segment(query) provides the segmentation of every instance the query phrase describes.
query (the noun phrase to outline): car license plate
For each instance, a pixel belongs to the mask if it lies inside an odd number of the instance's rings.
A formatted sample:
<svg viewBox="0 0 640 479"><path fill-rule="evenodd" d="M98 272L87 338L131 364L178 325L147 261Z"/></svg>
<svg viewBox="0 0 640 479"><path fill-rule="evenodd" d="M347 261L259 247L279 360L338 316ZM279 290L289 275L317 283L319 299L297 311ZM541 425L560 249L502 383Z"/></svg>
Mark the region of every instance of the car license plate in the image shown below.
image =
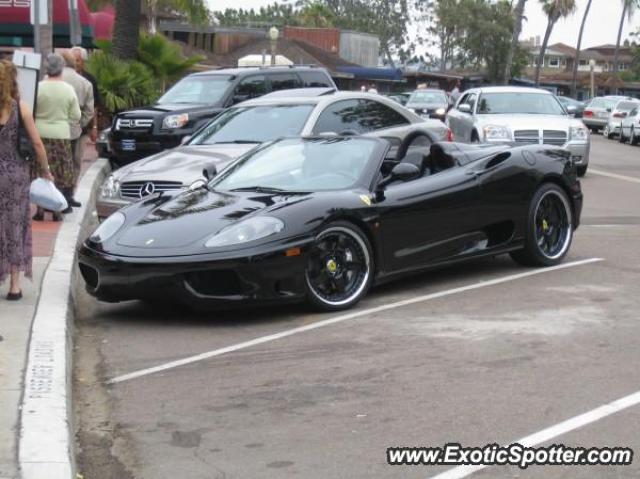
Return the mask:
<svg viewBox="0 0 640 479"><path fill-rule="evenodd" d="M121 140L121 147L123 151L130 151L128 152L136 151L136 140L134 139L124 139L126 140Z"/></svg>
<svg viewBox="0 0 640 479"><path fill-rule="evenodd" d="M609 114L608 112L599 112L598 115L601 118L608 118Z"/></svg>

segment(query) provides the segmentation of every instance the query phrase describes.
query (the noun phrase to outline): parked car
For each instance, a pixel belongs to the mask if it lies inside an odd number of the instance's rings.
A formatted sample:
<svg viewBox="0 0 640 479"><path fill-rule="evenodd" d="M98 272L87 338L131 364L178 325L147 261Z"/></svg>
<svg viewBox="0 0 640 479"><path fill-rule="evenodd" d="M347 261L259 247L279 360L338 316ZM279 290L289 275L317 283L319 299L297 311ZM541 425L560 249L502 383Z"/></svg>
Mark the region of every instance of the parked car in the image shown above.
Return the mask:
<svg viewBox="0 0 640 479"><path fill-rule="evenodd" d="M438 141L450 139L447 128L441 121L424 119L383 96L357 92L338 92L329 88L274 92L257 99L246 101L229 109L213 120L182 146L155 155L130 164L113 172L106 180L99 191L96 205L99 219L103 219L127 204L147 197L156 192L165 192L187 188L204 180L202 170L207 170L207 175L213 175L235 159L262 143L285 136L323 134L348 134L384 137L388 139L396 150L404 138L416 129L428 129Z"/></svg>
<svg viewBox="0 0 640 479"><path fill-rule="evenodd" d="M609 115L608 121L603 131L603 136L609 139L611 139L620 134L620 128L622 120L627 117L632 110L638 106L639 102L635 100L621 100L615 104Z"/></svg>
<svg viewBox="0 0 640 479"><path fill-rule="evenodd" d="M96 140L96 147L97 153L100 158L112 159L112 153L109 144L109 138L110 128L106 128L99 133Z"/></svg>
<svg viewBox="0 0 640 479"><path fill-rule="evenodd" d="M404 106L405 106L410 97L411 93L404 92L402 93L392 93L388 95L388 98Z"/></svg>
<svg viewBox="0 0 640 479"><path fill-rule="evenodd" d="M449 105L449 101L445 91L436 89L420 89L413 92L405 106L419 115L425 117L437 119L444 121Z"/></svg>
<svg viewBox="0 0 640 479"><path fill-rule="evenodd" d="M308 66L274 67L273 66L214 70L192 74L184 78L167 91L155 104L122 112L114 117L109 137L114 164L122 165L179 145L184 137L192 134L225 109L240 102L261 96L269 92L287 89L327 87L337 89L327 70Z"/></svg>
<svg viewBox="0 0 640 479"><path fill-rule="evenodd" d="M197 309L308 301L323 311L350 309L376 285L411 273L483 257L509 253L516 262L532 266L552 266L561 263L571 247L574 230L579 227L583 198L575 167L567 150L557 147L494 145L489 147L434 142L433 134L419 130L405 139L394 157L389 140L359 136L321 136L282 139L267 143L239 159L205 186L185 192L153 196L113 214L90 235L79 251L78 265L89 293L102 301L113 302L140 299L157 304L159 298ZM425 154L411 150L414 142L431 143Z"/></svg>
<svg viewBox="0 0 640 479"><path fill-rule="evenodd" d="M568 113L572 114L576 118L582 118L585 107L585 103L566 96L556 96L560 102L564 106Z"/></svg>
<svg viewBox="0 0 640 479"><path fill-rule="evenodd" d="M637 145L640 141L640 104L637 104L628 114L628 115L621 120L621 129L619 139L621 143L626 143L628 140L631 145Z"/></svg>
<svg viewBox="0 0 640 479"><path fill-rule="evenodd" d="M541 89L509 86L507 87L487 87L468 90L462 94L456 105L447 115L447 123L457 141L477 143L489 143L512 142L519 144L539 144L560 146L570 151L572 160L578 165L578 175L583 176L588 168L590 149L590 133L581 120L570 117L557 98L551 92Z"/></svg>
<svg viewBox="0 0 640 479"><path fill-rule="evenodd" d="M622 100L633 100L633 98L621 96L604 96L594 98L586 105L583 114L583 122L592 132L596 132L602 129L607 125L609 118L611 112L617 103Z"/></svg>

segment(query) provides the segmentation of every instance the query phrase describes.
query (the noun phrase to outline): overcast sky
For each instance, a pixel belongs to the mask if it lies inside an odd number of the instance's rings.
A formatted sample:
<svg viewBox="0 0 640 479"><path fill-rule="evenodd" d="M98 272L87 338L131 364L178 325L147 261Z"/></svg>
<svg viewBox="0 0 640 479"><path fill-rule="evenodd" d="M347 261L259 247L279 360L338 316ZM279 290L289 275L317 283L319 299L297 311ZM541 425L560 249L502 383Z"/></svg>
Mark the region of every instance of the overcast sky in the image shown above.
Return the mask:
<svg viewBox="0 0 640 479"><path fill-rule="evenodd" d="M593 0L583 40L583 46L587 47L609 43L615 44L621 11L621 0ZM578 8L575 14L567 19L559 21L555 28L551 38L551 43L562 42L572 46L576 45L580 25L587 0L577 0ZM537 35L543 37L546 26L546 19L543 13L538 0L527 0L526 14L527 19L523 27L522 40ZM212 10L223 10L227 8L257 8L273 3L273 0L207 0ZM636 30L640 23L640 11L632 20L630 25L626 25L623 35L623 40L632 31Z"/></svg>

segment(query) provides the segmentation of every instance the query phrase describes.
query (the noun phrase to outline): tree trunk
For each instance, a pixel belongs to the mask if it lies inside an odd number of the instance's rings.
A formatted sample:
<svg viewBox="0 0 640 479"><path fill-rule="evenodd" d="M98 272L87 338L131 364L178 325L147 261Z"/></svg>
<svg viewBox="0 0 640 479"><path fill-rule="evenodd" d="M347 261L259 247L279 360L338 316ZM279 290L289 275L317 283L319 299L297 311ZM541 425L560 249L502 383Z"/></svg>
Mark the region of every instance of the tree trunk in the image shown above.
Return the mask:
<svg viewBox="0 0 640 479"><path fill-rule="evenodd" d="M535 72L535 85L539 86L540 75L540 71L544 61L544 57L549 39L554 26L558 19L557 17L549 17L547 26L543 42L541 46L538 61Z"/></svg>
<svg viewBox="0 0 640 479"><path fill-rule="evenodd" d="M390 65L392 66L390 67L396 69L396 66L391 54L388 43L384 45L384 52Z"/></svg>
<svg viewBox="0 0 640 479"><path fill-rule="evenodd" d="M116 13L113 34L113 51L114 55L121 59L130 60L136 58L140 32L141 6L141 0L115 0Z"/></svg>
<svg viewBox="0 0 640 479"><path fill-rule="evenodd" d="M53 0L48 0L48 18L45 24L39 26L40 30L40 52L43 56L43 60L47 54L54 52L53 41Z"/></svg>
<svg viewBox="0 0 640 479"><path fill-rule="evenodd" d="M580 59L581 45L584 29L586 22L590 9L593 0L588 0L588 2L582 20L578 38L575 57L574 62L572 79L571 90L571 96L576 99L577 93L577 77Z"/></svg>
<svg viewBox="0 0 640 479"><path fill-rule="evenodd" d="M626 0L623 3L623 11L620 20L614 57L613 68L613 73L614 77L617 76L618 71L619 67L619 52L622 34L625 18L626 18L629 6L629 2ZM614 95L618 93L617 82L613 92Z"/></svg>
<svg viewBox="0 0 640 479"><path fill-rule="evenodd" d="M518 45L519 38L522 30L522 24L524 11L526 0L519 0L514 10L514 27L512 37L511 45L507 56L503 79L501 80L504 85L508 84L511 77L511 72L513 61Z"/></svg>

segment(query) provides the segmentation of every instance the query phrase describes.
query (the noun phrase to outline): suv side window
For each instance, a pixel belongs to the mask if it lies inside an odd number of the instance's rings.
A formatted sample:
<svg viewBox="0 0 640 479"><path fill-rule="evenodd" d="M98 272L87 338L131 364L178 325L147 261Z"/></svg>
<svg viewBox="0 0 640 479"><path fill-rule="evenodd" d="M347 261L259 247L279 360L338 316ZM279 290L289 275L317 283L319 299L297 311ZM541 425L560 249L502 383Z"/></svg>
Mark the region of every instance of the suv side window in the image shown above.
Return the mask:
<svg viewBox="0 0 640 479"><path fill-rule="evenodd" d="M319 71L299 71L298 74L302 81L302 86L306 88L310 88L317 87L321 88L326 87L334 87L328 77L323 73Z"/></svg>
<svg viewBox="0 0 640 479"><path fill-rule="evenodd" d="M276 73L268 75L271 82L271 90L274 91L299 88L300 87L300 83L298 79L294 73Z"/></svg>
<svg viewBox="0 0 640 479"><path fill-rule="evenodd" d="M267 93L265 77L261 74L256 76L251 76L241 80L235 89L234 96L240 97L244 100L258 97Z"/></svg>
<svg viewBox="0 0 640 479"><path fill-rule="evenodd" d="M320 115L313 130L315 134L328 132L341 133L347 130L355 131L360 134L406 124L410 122L396 111L378 102L371 100L344 100L335 103L326 108Z"/></svg>

